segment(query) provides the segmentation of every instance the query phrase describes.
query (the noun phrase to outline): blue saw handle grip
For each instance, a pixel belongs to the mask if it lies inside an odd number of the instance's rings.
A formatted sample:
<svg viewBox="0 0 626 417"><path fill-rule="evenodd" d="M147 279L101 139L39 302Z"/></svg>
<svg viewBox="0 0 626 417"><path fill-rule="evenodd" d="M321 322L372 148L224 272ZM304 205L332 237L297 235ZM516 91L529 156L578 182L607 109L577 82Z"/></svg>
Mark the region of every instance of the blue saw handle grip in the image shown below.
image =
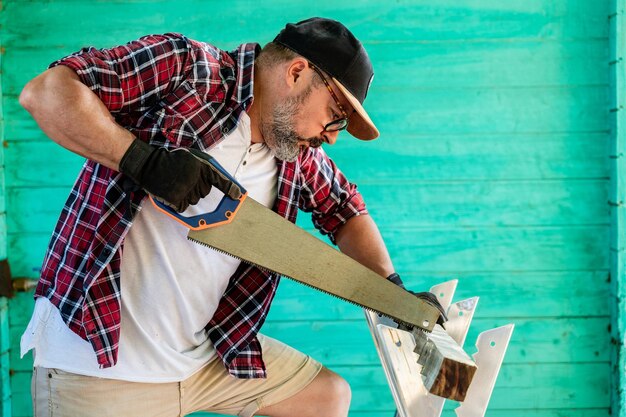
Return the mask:
<svg viewBox="0 0 626 417"><path fill-rule="evenodd" d="M231 198L226 192L215 210L211 212L193 216L184 216L166 203L156 199L151 195L148 196L157 209L181 223L190 229L195 230L201 230L216 226L230 223L234 218L237 211L247 196L247 191L211 156L201 151L192 151L191 154L204 163L209 165L228 179L241 191L241 196L237 199Z"/></svg>

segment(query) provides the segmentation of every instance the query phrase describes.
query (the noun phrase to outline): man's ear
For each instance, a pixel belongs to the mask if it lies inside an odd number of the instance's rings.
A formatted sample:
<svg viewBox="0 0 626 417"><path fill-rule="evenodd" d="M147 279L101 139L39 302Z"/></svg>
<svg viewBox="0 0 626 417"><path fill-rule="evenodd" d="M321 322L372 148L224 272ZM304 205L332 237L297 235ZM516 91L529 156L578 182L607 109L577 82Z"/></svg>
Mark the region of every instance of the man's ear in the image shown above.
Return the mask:
<svg viewBox="0 0 626 417"><path fill-rule="evenodd" d="M287 85L293 88L298 82L302 80L303 71L304 72L308 66L307 60L301 57L299 57L292 60L287 67L286 78Z"/></svg>

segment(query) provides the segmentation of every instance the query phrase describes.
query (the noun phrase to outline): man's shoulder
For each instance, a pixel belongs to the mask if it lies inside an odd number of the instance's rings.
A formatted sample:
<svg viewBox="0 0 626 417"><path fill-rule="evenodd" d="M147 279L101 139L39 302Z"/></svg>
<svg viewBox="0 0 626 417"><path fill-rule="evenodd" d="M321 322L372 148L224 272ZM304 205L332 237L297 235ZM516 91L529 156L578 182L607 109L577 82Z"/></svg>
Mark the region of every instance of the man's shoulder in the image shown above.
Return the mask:
<svg viewBox="0 0 626 417"><path fill-rule="evenodd" d="M248 54L254 55L258 54L261 46L257 43L252 42L248 43L243 43L231 50L219 47L212 43L192 38L178 32L170 32L160 35L147 35L141 39L151 37L161 37L175 43L180 43L190 49L207 53L217 58L227 55L236 59L236 57Z"/></svg>
<svg viewBox="0 0 626 417"><path fill-rule="evenodd" d="M174 52L180 52L205 53L218 58L224 51L218 47L212 44L191 38L179 32L168 32L161 34L150 34L142 36L139 41L154 45L162 44L163 45L168 44L167 48L172 50Z"/></svg>

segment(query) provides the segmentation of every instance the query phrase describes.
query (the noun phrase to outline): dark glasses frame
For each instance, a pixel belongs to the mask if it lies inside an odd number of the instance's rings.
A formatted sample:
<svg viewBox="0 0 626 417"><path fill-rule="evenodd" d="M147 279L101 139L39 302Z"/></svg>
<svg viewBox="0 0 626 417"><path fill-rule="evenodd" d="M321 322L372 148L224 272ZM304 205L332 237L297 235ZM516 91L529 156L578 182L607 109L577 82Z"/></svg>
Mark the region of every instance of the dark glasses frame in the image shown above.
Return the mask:
<svg viewBox="0 0 626 417"><path fill-rule="evenodd" d="M345 130L348 126L349 122L349 117L348 115L339 101L337 96L329 83L326 78L320 70L314 65L309 62L309 66L318 74L326 86L332 97L337 105L343 116L343 118L337 119L332 121L325 125L324 130L325 131L329 132Z"/></svg>

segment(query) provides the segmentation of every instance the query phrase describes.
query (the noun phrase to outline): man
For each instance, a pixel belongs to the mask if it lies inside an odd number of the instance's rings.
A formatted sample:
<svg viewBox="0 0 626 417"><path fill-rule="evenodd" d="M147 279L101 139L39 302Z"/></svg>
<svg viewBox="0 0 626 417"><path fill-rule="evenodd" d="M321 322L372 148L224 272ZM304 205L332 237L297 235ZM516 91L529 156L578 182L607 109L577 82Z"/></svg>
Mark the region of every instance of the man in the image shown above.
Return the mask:
<svg viewBox="0 0 626 417"><path fill-rule="evenodd" d="M152 35L109 50L84 49L59 61L27 84L19 99L49 137L66 148L87 158L55 228L43 265L33 317L22 339L22 353L34 347L33 400L35 415L84 416L181 416L198 410L245 416L347 416L351 390L344 380L309 357L258 332L268 312L279 278L187 241L185 228L158 212L145 198L150 193L188 215L211 211L219 199L212 187L228 192L229 183L191 155L195 152L208 152L249 191L250 196L293 222L298 208L312 213L315 225L346 254L400 284L376 226L367 214L362 197L319 146L323 143L334 144L343 128L361 140L375 139L379 133L362 106L373 76L371 62L359 41L338 21L315 18L289 25L261 51L257 44L244 44L229 53L178 34Z"/></svg>

